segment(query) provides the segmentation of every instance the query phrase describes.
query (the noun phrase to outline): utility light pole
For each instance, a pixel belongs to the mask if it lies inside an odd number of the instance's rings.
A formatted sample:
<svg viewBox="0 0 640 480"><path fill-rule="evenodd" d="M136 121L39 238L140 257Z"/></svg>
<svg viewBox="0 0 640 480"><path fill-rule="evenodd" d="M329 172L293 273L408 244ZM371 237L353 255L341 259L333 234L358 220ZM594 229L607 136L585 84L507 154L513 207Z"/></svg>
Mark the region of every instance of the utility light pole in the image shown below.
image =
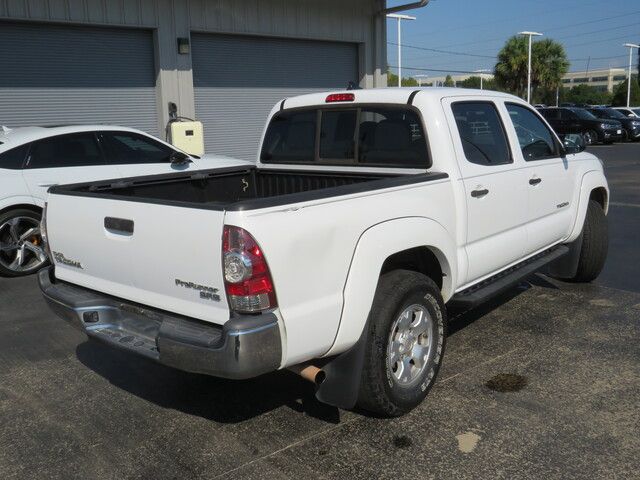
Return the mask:
<svg viewBox="0 0 640 480"><path fill-rule="evenodd" d="M487 73L491 71L490 70L484 69L478 69L480 70L475 70L474 73L479 73L480 79L480 90L483 90L483 73Z"/></svg>
<svg viewBox="0 0 640 480"><path fill-rule="evenodd" d="M401 20L414 20L417 18L412 16L401 14L391 14L386 14L387 18L393 18L397 19L397 28L398 66L398 87L401 87L402 75L402 63L401 40Z"/></svg>
<svg viewBox="0 0 640 480"><path fill-rule="evenodd" d="M421 74L412 76L418 80L418 84L421 88L422 84L422 79L425 79L429 77L429 75L427 74Z"/></svg>
<svg viewBox="0 0 640 480"><path fill-rule="evenodd" d="M626 107L630 107L631 82L632 57L633 49L640 49L640 45L636 44L627 43L622 46L629 48L629 55L628 74L627 97Z"/></svg>
<svg viewBox="0 0 640 480"><path fill-rule="evenodd" d="M527 91L527 102L530 103L531 91L531 68L532 46L532 36L541 36L544 34L530 31L523 31L517 34L522 35L528 36L528 68Z"/></svg>

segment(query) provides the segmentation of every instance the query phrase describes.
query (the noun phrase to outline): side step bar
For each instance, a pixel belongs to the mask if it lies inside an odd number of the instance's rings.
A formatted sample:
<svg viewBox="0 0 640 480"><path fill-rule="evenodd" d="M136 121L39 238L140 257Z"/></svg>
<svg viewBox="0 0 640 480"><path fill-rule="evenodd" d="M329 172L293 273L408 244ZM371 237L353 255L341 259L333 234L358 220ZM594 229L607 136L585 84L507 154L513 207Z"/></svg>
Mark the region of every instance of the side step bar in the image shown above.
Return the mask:
<svg viewBox="0 0 640 480"><path fill-rule="evenodd" d="M483 302L489 298L493 297L507 290L515 284L554 261L568 253L569 249L567 246L562 245L552 248L530 258L516 265L462 291L455 294L448 303L447 305L462 308L472 308Z"/></svg>

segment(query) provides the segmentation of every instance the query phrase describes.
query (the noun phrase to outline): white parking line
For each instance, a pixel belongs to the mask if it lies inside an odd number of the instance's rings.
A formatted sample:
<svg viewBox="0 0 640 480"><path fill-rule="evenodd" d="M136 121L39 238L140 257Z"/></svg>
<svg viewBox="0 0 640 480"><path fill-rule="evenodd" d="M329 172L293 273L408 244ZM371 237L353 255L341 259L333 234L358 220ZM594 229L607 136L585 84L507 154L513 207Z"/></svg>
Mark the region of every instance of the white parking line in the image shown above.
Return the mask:
<svg viewBox="0 0 640 480"><path fill-rule="evenodd" d="M621 202L610 202L609 206L616 206L627 207L640 208L640 204L636 204Z"/></svg>

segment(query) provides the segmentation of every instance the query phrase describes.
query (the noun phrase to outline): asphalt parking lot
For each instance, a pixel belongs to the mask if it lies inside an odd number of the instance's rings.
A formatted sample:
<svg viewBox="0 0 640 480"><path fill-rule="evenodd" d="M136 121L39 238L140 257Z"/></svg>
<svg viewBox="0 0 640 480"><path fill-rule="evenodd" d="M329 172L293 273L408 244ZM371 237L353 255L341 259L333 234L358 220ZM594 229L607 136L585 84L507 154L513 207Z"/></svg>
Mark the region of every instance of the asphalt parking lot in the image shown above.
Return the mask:
<svg viewBox="0 0 640 480"><path fill-rule="evenodd" d="M604 272L593 285L564 284L538 275L487 305L452 318L443 369L426 402L407 416L393 420L372 418L360 412L341 411L316 403L311 387L293 374L282 372L243 382L227 381L174 370L95 344L54 316L42 300L34 278L0 280L0 478L151 478L155 479L224 478L238 479L279 478L394 478L638 478L640 465L640 250L640 144L591 147L604 160L612 192L610 215L610 252Z"/></svg>

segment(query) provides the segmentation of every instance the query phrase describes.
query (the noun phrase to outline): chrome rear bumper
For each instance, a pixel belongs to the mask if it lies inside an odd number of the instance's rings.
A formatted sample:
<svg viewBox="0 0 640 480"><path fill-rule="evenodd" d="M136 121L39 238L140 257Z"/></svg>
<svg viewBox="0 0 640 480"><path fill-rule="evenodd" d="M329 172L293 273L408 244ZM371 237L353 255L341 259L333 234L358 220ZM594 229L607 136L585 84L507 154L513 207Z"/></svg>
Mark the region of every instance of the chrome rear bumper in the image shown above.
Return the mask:
<svg viewBox="0 0 640 480"><path fill-rule="evenodd" d="M117 348L126 350L181 370L227 378L240 379L250 378L279 368L282 360L281 336L277 318L273 313L234 317L222 326L207 323L199 320L175 315L136 304L55 279L53 266L40 271L38 275L39 284L45 299L55 313L91 337Z"/></svg>

